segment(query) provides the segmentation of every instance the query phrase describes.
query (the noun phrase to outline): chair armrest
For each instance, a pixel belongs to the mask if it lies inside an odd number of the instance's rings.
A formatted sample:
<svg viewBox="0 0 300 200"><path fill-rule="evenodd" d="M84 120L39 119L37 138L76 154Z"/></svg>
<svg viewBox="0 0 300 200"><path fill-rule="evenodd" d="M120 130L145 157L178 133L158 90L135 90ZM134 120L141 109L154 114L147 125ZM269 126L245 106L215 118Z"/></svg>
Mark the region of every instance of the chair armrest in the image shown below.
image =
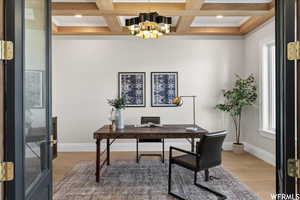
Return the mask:
<svg viewBox="0 0 300 200"><path fill-rule="evenodd" d="M172 151L174 150L188 154L198 157L201 156L199 154L189 151L181 149L171 146L170 147L170 156L171 154L170 158L172 158Z"/></svg>
<svg viewBox="0 0 300 200"><path fill-rule="evenodd" d="M169 158L171 164L172 160L173 156L172 157L173 150L174 150L184 153L191 155L196 157L196 167L198 171L199 167L200 154L199 154L189 151L181 149L171 146L170 145Z"/></svg>

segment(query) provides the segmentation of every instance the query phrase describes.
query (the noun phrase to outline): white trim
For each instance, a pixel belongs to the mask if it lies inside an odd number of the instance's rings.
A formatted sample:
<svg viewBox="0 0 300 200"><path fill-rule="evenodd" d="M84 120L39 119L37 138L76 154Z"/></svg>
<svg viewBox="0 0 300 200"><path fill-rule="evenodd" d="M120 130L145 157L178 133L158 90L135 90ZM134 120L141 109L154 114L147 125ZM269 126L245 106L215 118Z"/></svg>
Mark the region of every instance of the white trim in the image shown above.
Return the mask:
<svg viewBox="0 0 300 200"><path fill-rule="evenodd" d="M96 149L95 144L91 143L58 143L58 152L95 152ZM111 146L111 151L114 152L125 152L136 151L136 144L133 142L128 142L126 143L122 142L118 142L120 143L116 143ZM144 144L140 144L139 150L142 151L157 151L161 149L161 144L157 143L152 143L146 144L142 143ZM168 150L170 146L173 146L184 149L190 149L190 144L186 142L166 142L165 144L165 148L166 152ZM230 142L225 142L223 146L224 151L225 150L232 150L232 143ZM101 149L103 148L104 149L106 145L103 141L103 143L101 143Z"/></svg>
<svg viewBox="0 0 300 200"><path fill-rule="evenodd" d="M244 143L245 145L245 151L257 157L262 160L263 160L268 163L274 166L276 166L276 160L275 155L271 153L266 151L263 149L248 143Z"/></svg>
<svg viewBox="0 0 300 200"><path fill-rule="evenodd" d="M259 134L264 137L270 139L275 140L276 138L276 136L275 131L260 129L262 130L258 130Z"/></svg>
<svg viewBox="0 0 300 200"><path fill-rule="evenodd" d="M95 152L96 149L95 144L91 143L58 143L58 152ZM275 166L275 155L260 148L250 144L246 143L244 143L245 147L245 151L257 157L274 166ZM134 142L129 142L125 143L121 142L113 145L112 144L111 151L113 152L136 151L136 147ZM170 146L174 146L180 148L189 150L191 145L186 142L166 142L165 148L166 152L168 150ZM152 143L148 144L144 144L140 146L140 151L157 151L161 149L161 145L156 143ZM223 145L223 149L228 151L233 149L232 148L232 142L225 142ZM105 147L105 143L101 143L103 150Z"/></svg>
<svg viewBox="0 0 300 200"><path fill-rule="evenodd" d="M270 94L265 94L270 90L266 90L268 89L268 81L266 84L265 80L268 78L265 76L269 76L268 69L269 58L268 57L268 46L273 43L275 42L275 40L274 36L269 36L260 41L259 46L260 50L259 51L259 58L260 62L259 67L259 89L258 87L259 95L258 101L259 107L258 111L259 123L259 133L263 136L267 138L272 139L271 135L265 132L260 131L263 130L267 130L265 129L269 127L269 119L270 117L268 116L269 110L269 98L265 98L270 96L268 95Z"/></svg>

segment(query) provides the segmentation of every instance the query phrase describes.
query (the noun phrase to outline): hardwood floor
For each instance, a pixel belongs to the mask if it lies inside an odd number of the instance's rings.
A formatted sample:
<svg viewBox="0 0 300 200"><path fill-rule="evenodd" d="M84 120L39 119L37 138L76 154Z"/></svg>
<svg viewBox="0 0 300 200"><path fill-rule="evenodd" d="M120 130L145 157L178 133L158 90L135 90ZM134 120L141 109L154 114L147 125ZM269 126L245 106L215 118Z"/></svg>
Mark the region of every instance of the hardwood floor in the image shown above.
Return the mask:
<svg viewBox="0 0 300 200"><path fill-rule="evenodd" d="M263 161L247 153L239 154L235 154L229 151L223 153L223 166L232 172L236 176L253 191L257 193L262 199L267 200L271 199L270 194L275 192L275 168ZM87 160L95 160L95 153L79 152L81 153L59 153L58 158L54 161L53 165L54 171L53 175L54 177L54 183L58 183L65 175L68 172L72 169L74 165L80 161ZM135 152L111 152L111 160L118 160L135 159Z"/></svg>

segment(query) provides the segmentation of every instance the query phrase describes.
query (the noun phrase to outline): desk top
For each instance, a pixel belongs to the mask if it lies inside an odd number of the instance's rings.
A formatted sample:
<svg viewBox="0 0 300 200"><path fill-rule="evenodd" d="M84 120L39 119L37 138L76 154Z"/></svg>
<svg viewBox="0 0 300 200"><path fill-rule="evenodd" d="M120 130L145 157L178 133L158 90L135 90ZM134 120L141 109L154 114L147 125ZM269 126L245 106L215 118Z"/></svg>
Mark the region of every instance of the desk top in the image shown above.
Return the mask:
<svg viewBox="0 0 300 200"><path fill-rule="evenodd" d="M208 133L208 131L198 126L198 131L187 131L186 129L187 127L191 127L194 125L175 124L177 125L164 125L161 127L146 128L140 127L134 127L133 125L129 125L125 126L125 128L121 130L112 131L109 127L110 126L106 125L101 128L94 133L94 139L120 138L129 139L133 139L137 138L140 139L163 138L199 138L203 136L201 135Z"/></svg>

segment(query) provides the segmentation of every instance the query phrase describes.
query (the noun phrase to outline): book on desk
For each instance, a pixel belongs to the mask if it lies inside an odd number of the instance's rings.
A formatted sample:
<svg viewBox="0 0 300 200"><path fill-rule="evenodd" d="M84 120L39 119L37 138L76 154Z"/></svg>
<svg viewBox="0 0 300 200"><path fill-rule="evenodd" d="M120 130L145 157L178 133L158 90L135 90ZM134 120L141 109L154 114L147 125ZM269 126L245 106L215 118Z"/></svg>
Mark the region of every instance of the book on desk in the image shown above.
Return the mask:
<svg viewBox="0 0 300 200"><path fill-rule="evenodd" d="M150 122L145 124L134 125L135 128L150 128L159 127L163 127L163 125L162 124L158 124Z"/></svg>

